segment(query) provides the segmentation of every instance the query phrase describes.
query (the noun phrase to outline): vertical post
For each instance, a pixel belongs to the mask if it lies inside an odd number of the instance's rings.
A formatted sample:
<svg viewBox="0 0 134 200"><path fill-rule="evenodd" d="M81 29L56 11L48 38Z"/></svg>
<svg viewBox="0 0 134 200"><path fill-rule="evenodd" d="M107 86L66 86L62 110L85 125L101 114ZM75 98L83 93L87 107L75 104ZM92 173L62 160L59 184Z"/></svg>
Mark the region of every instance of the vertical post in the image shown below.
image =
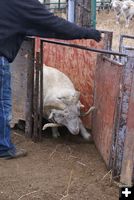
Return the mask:
<svg viewBox="0 0 134 200"><path fill-rule="evenodd" d="M134 75L133 73L133 78L131 88L131 93L130 97L129 106L127 122L126 136L125 140L123 156L121 172L121 177L120 182L128 187L131 187L132 185L132 181L134 173L134 118L133 109L132 109L134 106Z"/></svg>
<svg viewBox="0 0 134 200"><path fill-rule="evenodd" d="M35 67L34 76L35 77L34 80L34 99L33 110L34 110L33 114L34 118L33 133L33 137L32 137L35 142L40 141L41 141L42 125L42 120L43 102L43 84L43 69L42 65L43 61L41 57L40 43L40 39L37 38L36 41L36 50L35 48L36 54L36 61L34 67Z"/></svg>
<svg viewBox="0 0 134 200"><path fill-rule="evenodd" d="M91 0L91 23L92 21L91 25L95 28L96 26L96 0Z"/></svg>
<svg viewBox="0 0 134 200"><path fill-rule="evenodd" d="M68 21L73 22L74 22L74 12L75 4L75 0L68 0Z"/></svg>
<svg viewBox="0 0 134 200"><path fill-rule="evenodd" d="M33 140L36 142L38 139L38 123L39 115L38 117L39 113L39 108L38 110L39 106L38 104L39 100L39 62L40 64L39 59L40 54L38 51L36 54L35 72L35 76L34 85L34 103L33 107L34 113L34 120L33 135Z"/></svg>
<svg viewBox="0 0 134 200"><path fill-rule="evenodd" d="M34 83L33 79L34 75L34 51L35 45L35 41L33 38L32 43L32 47L33 53L32 51L32 56L30 56L30 57L32 61L32 65L29 66L27 70L27 90L26 105L26 120L25 133L26 137L32 138L30 137L32 137L33 125L33 120L32 116L33 112L33 87Z"/></svg>
<svg viewBox="0 0 134 200"><path fill-rule="evenodd" d="M43 42L40 42L40 70L39 68L40 72L40 76L39 91L39 102L40 100L39 104L40 108L39 106L39 139L41 142L42 134L42 125L43 111L43 51L44 53L43 48Z"/></svg>
<svg viewBox="0 0 134 200"><path fill-rule="evenodd" d="M87 27L91 27L91 0L77 0L75 4L75 23L81 26Z"/></svg>

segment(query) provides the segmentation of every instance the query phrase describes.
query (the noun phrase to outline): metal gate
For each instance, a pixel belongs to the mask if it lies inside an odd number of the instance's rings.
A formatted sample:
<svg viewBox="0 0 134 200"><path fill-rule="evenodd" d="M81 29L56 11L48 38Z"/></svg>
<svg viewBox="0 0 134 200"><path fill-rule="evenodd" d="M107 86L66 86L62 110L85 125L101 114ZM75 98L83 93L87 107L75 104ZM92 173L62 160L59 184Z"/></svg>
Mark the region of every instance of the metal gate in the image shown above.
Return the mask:
<svg viewBox="0 0 134 200"><path fill-rule="evenodd" d="M121 42L120 49L122 49L120 53L111 51L111 34L109 35L106 31L103 43L100 44L101 48L104 46L105 50L95 48L99 47L98 44L90 40L90 47L84 46L88 41L77 40L76 43L60 41L41 39L41 42L39 52L36 52L36 62L34 62L33 50L24 50L23 48L27 47L26 43L24 43L14 63L18 64L20 58L26 59L26 62L29 67L28 71L24 72L26 77L30 75L22 89L26 88L25 93L22 98L20 92L22 92L21 83L18 81L14 89L14 101L17 96L17 100L13 104L25 104L26 110L22 112L27 114L25 115L26 125L26 136L31 137L35 140L41 139L41 134L42 126L41 122L42 118L42 75L42 66L44 61L54 67L63 66L62 71L71 77L70 70L71 69L67 66L72 64L72 73L75 78L74 81L76 88L79 80L83 80L81 75L84 75L86 82L89 86L87 92L85 85L83 86L82 93L85 92L84 96L88 96L88 98L83 98L83 101L92 100L88 105L92 103L94 98L94 103L96 110L93 115L92 126L94 140L96 145L108 168L112 170L114 176L121 176L121 182L129 186L132 182L134 162L133 154L134 146L134 115L133 111L134 99L134 86L133 88L134 78L133 68L134 62L134 49L123 45L123 38L127 36L121 36ZM128 59L120 59L123 63L115 61L109 56L110 54L119 56L128 57ZM90 51L101 53L102 54L97 56L97 63L95 66L96 60L96 56L93 56ZM81 65L77 66L79 60L80 64L86 64L86 69L81 71ZM33 48L33 40L31 44L28 41L29 48ZM88 125L90 124L89 119L84 123ZM76 59L72 59L71 50ZM130 39L134 39L134 37L129 37ZM15 106L14 111L18 108ZM78 72L76 76L76 68ZM79 58L82 54L82 59ZM43 55L45 59L43 61Z"/></svg>
<svg viewBox="0 0 134 200"><path fill-rule="evenodd" d="M117 126L116 135L115 150L116 148L114 155L114 164L113 169L114 167L114 173L119 174L121 173L121 182L123 183L127 183L129 186L131 182L134 177L133 175L134 171L134 154L133 156L134 148L134 114L133 109L134 111L133 103L134 89L133 91L134 77L134 48L132 47L125 46L125 40L128 39L132 41L133 43L134 39L134 36L122 35L121 34L120 43L120 52L126 53L128 56L127 60L125 59L121 59L122 63L124 63L123 75L122 84L122 99L120 105L119 117Z"/></svg>

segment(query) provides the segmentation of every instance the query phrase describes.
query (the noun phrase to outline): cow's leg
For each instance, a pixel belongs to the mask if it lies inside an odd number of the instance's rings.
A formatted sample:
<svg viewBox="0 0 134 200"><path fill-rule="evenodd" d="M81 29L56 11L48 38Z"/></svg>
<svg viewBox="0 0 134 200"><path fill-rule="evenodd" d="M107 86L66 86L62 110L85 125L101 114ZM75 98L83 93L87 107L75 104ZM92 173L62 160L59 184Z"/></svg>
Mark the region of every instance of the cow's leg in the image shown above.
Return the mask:
<svg viewBox="0 0 134 200"><path fill-rule="evenodd" d="M116 16L116 24L119 24L121 13L119 11Z"/></svg>
<svg viewBox="0 0 134 200"><path fill-rule="evenodd" d="M60 134L57 127L53 127L52 130L52 134L53 138L57 138L61 135Z"/></svg>
<svg viewBox="0 0 134 200"><path fill-rule="evenodd" d="M87 132L87 131L84 126L81 120L80 121L80 133L85 140L89 141L91 138L91 134Z"/></svg>
<svg viewBox="0 0 134 200"><path fill-rule="evenodd" d="M126 19L126 23L125 27L127 27L128 29L130 21L132 17L133 16L127 16Z"/></svg>
<svg viewBox="0 0 134 200"><path fill-rule="evenodd" d="M130 22L133 18L133 14L131 14L128 18L128 27Z"/></svg>

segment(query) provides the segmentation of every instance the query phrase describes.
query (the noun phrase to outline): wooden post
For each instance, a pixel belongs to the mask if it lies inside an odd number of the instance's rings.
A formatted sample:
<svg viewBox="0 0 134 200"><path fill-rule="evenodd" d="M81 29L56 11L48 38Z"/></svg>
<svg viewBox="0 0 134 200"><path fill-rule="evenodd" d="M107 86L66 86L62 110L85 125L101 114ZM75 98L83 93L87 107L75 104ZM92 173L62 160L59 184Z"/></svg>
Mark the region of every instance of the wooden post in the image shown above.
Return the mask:
<svg viewBox="0 0 134 200"><path fill-rule="evenodd" d="M26 120L25 133L26 137L32 138L30 137L32 137L33 127L33 116L32 118L33 112L33 93L34 77L34 56L35 40L33 39L29 39L30 43L32 40L32 55L27 55L30 57L26 58L31 60L29 61L32 61L30 66L27 67L27 88L26 105L26 113L25 122Z"/></svg>
<svg viewBox="0 0 134 200"><path fill-rule="evenodd" d="M39 106L39 139L41 142L42 134L42 125L43 111L43 51L44 53L43 48L43 43L40 43L40 69L39 67L40 73L40 77L39 92L40 94L39 99L40 103L39 104L40 108Z"/></svg>
<svg viewBox="0 0 134 200"><path fill-rule="evenodd" d="M76 3L75 19L75 23L81 26L88 27L92 26L91 25L91 0L77 0Z"/></svg>
<svg viewBox="0 0 134 200"><path fill-rule="evenodd" d="M34 116L33 135L33 139L35 142L40 141L41 141L42 127L42 123L43 105L43 60L41 52L40 40L38 37L36 40L36 59L35 66L34 77L35 75L34 82L34 106L33 104Z"/></svg>
<svg viewBox="0 0 134 200"><path fill-rule="evenodd" d="M38 104L39 100L39 52L37 52L36 55L35 71L35 75L34 86L34 103L33 107L34 113L34 123L33 136L33 140L36 142L38 139L38 120L39 108L38 110L39 106Z"/></svg>

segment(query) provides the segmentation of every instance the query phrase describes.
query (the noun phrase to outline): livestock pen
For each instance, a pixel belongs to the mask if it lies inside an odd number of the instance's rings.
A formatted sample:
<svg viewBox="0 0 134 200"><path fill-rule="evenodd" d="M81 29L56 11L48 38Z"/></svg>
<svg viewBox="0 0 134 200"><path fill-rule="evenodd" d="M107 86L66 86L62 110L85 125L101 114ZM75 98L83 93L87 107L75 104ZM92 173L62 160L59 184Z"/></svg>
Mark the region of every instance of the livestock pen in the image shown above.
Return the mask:
<svg viewBox="0 0 134 200"><path fill-rule="evenodd" d="M100 45L107 49L107 50L100 53L106 53L105 57L98 56L96 63L96 57L94 57L92 53L88 59L88 53L86 52L82 55L84 64L79 56L79 50L70 50L68 54L65 49L57 46L57 45L64 45L72 47L77 47L77 45L67 44L44 40L41 44L41 51L42 57L44 51L46 52L44 58L45 59L41 61L51 66L56 67L68 75L72 80L78 89L81 93L81 102L85 105L86 109L93 104L96 108L96 111L93 116L92 123L92 127L91 126L91 122L88 117L85 121L85 126L88 128L92 128L95 142L108 168L113 170L113 176L120 176L122 168L122 163L124 152L129 151L131 156L130 160L125 159L126 165L125 167L125 162L123 166L126 170L124 174L122 173L121 179L125 185L132 185L133 169L133 130L131 133L127 133L127 122L129 113L129 102L131 98L131 86L133 74L133 48L125 48L129 50L126 54L121 54L116 52L108 51L111 47L112 33L104 32L104 42ZM125 62L121 62L120 57L118 62L106 57L108 53L114 56L124 56L128 56ZM131 137L132 144L129 150L126 150L124 146L128 136L127 134L131 134L130 139ZM55 48L56 51L59 47L59 51L55 52L55 59L49 52L53 52ZM77 55L76 59L72 63L71 55ZM124 49L123 43L123 39L121 39L120 46L120 52L122 47ZM123 36L127 38L134 39L134 36ZM94 49L87 48L84 50L98 51ZM126 115L126 119L123 125L123 120L124 120L124 112ZM81 67L86 73L80 73ZM62 62L61 56L62 58L63 54L68 56L64 56L64 60ZM68 64L72 68L71 72L68 68ZM55 42L56 46L50 45L50 44ZM85 48L79 45L78 48L84 49ZM36 134L38 130L36 126L35 133ZM128 87L128 91L126 93L126 87ZM43 47L43 42L45 43L45 47ZM124 110L125 105L128 107ZM83 81L79 83L79 79ZM93 47L93 43L87 45L92 45ZM37 117L38 112L37 110L36 115ZM79 64L75 61L78 60ZM47 46L48 41L50 43ZM89 60L92 58L92 62ZM128 167L129 162L129 169Z"/></svg>
<svg viewBox="0 0 134 200"><path fill-rule="evenodd" d="M132 183L133 169L133 159L131 155L129 159L123 157L123 152L132 152L133 142L128 151L125 143L125 138L127 142L133 141L133 133L124 131L123 141L121 143L122 137L120 133L120 120L123 111L120 109L123 105L122 101L124 93L125 81L123 78L128 71L123 70L125 66L130 65L131 79L133 81L133 64L131 66L128 62L133 63L133 52L132 50L130 58L127 53L122 51L120 52L115 52L111 51L112 39L112 32L105 31L103 34L103 40L99 45L93 41L83 40L81 41L77 40L66 44L65 42L41 39L39 51L36 54L36 63L34 59L34 52L35 40L31 38L25 41L13 65L13 77L17 74L17 66L24 67L25 64L25 69L17 78L13 78L14 89L13 98L14 96L14 107L13 112L14 124L20 119L26 120L26 127L25 132L27 137L32 137L35 141L42 138L42 126L41 122L42 104L42 95L40 87L42 88L41 78L42 67L43 63L59 69L70 77L76 87L81 93L81 100L87 110L87 108L94 104L96 108L91 120L88 116L84 121L86 127L92 129L93 138L97 147L109 170L112 170L113 177L119 177L122 172L122 162L124 167L125 175L123 172L121 179L125 185L129 185ZM129 58L126 62L121 63L120 56ZM127 169L127 161L130 163L129 175ZM102 55L94 53L89 51L98 51ZM126 122L124 129L128 129L128 126ZM129 112L127 108L126 115L129 116ZM130 83L129 89L133 92ZM21 83L16 80L23 80ZM104 50L99 50L100 48L104 48ZM120 46L120 50L122 46L122 42ZM115 55L118 59L115 60ZM21 91L21 97L19 94ZM19 108L21 112L18 112ZM132 99L130 94L129 97ZM112 57L108 55L113 55ZM127 136L129 140L127 141Z"/></svg>
<svg viewBox="0 0 134 200"><path fill-rule="evenodd" d="M114 17L113 12L108 13L104 11L97 15L97 26L100 30L105 29L111 31L103 31L103 41L99 44L89 40L75 40L68 43L64 41L50 40L27 38L24 42L12 66L13 102L13 126L22 120L25 122L25 132L13 129L13 138L16 144L28 149L28 156L19 160L11 160L9 167L9 162L0 160L0 182L1 186L0 193L0 200L65 200L108 200L117 200L119 196L119 192L118 187L124 184L128 186L132 184L133 170L133 148L134 144L133 129L133 94L134 90L133 85L133 70L134 56L132 43L134 39L131 37L127 39L128 35L122 35L119 43L116 33L120 31L119 36L122 32L122 27L118 30L114 22ZM85 126L92 131L94 143L86 143L79 136L72 137L65 129L61 129L61 137L56 140L52 138L50 130L42 132L41 119L42 109L41 101L42 96L40 88L42 85L40 77L43 63L57 68L65 73L73 82L76 88L81 91L81 100L87 110L91 105L95 104L96 110L91 117L82 118ZM97 49L101 50L101 54L96 52L90 52ZM120 47L120 51L112 52L112 45L116 51ZM124 111L125 107L125 113L126 121L123 121ZM130 82L126 82L128 74ZM125 30L125 33L130 34L129 30ZM129 29L133 30L131 25ZM125 40L131 41L126 43Z"/></svg>

